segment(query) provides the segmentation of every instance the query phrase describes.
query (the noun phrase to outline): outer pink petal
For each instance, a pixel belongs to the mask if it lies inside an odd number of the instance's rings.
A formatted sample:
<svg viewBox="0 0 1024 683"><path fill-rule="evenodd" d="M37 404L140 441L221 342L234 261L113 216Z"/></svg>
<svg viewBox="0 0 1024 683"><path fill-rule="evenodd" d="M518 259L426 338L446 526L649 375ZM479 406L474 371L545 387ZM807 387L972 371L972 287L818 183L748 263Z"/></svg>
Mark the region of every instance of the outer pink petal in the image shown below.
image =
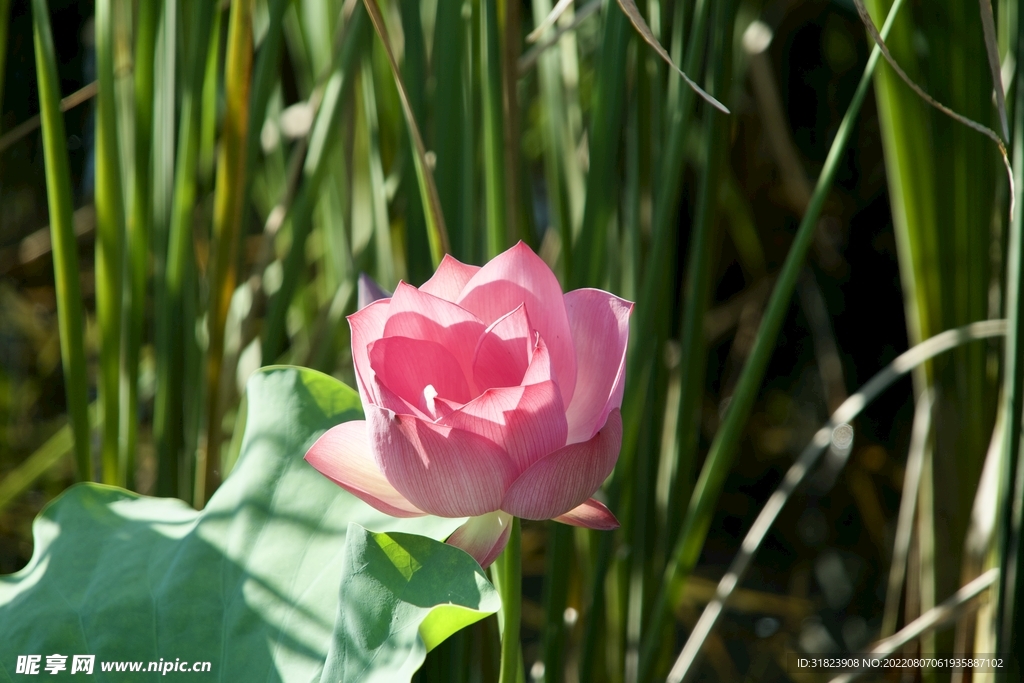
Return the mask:
<svg viewBox="0 0 1024 683"><path fill-rule="evenodd" d="M605 505L591 498L580 505L566 513L555 518L553 520L566 524L600 530L610 530L620 527L619 522Z"/></svg>
<svg viewBox="0 0 1024 683"><path fill-rule="evenodd" d="M437 394L445 398L464 403L472 398L468 384L459 364L449 351L436 342L395 336L376 340L370 346L369 359L377 379L401 398L427 413L432 412L425 405L424 389L429 385L433 386Z"/></svg>
<svg viewBox="0 0 1024 683"><path fill-rule="evenodd" d="M339 425L329 430L318 439L305 455L305 460L326 477L378 510L395 517L414 517L426 514L407 500L387 481L374 460L369 441L367 423L363 421L351 421Z"/></svg>
<svg viewBox="0 0 1024 683"><path fill-rule="evenodd" d="M567 432L567 425L557 385L551 381L523 387L510 387L490 389L458 410L440 419L438 423L472 432L488 439L504 449L519 473L524 472L537 461L565 445Z"/></svg>
<svg viewBox="0 0 1024 683"><path fill-rule="evenodd" d="M352 315L348 316L351 332L351 347L358 388L364 408L371 404L378 404L380 399L374 392L374 374L369 361L369 344L382 337L389 310L390 299L376 301Z"/></svg>
<svg viewBox="0 0 1024 683"><path fill-rule="evenodd" d="M514 247L496 257L488 263L468 282L456 303L475 314L486 323L492 322L524 303L530 320L547 344L565 405L569 405L576 382L577 364L572 337L559 283L547 265L521 241Z"/></svg>
<svg viewBox="0 0 1024 683"><path fill-rule="evenodd" d="M621 406L623 391L630 314L633 304L601 290L581 289L566 293L565 298L579 369L575 392L567 410L569 429L568 443L577 443L589 440L600 426L604 424L610 411Z"/></svg>
<svg viewBox="0 0 1024 683"><path fill-rule="evenodd" d="M448 544L461 548L471 555L485 569L494 561L504 548L507 542L511 528L512 516L499 510L485 515L470 518L447 539Z"/></svg>
<svg viewBox="0 0 1024 683"><path fill-rule="evenodd" d="M618 457L622 435L622 425L620 411L616 409L609 414L607 422L590 441L566 446L540 460L520 476L509 489L501 506L502 510L522 518L538 520L554 518L567 513L586 501L600 486L611 472Z"/></svg>
<svg viewBox="0 0 1024 683"><path fill-rule="evenodd" d="M481 390L497 387L517 387L521 382L531 359L533 343L530 322L523 305L521 305L490 325L479 339L474 354L472 372L477 387Z"/></svg>
<svg viewBox="0 0 1024 683"><path fill-rule="evenodd" d="M454 303L467 283L480 268L476 266L464 264L446 254L434 275L421 286L419 290Z"/></svg>
<svg viewBox="0 0 1024 683"><path fill-rule="evenodd" d="M433 341L447 349L458 362L472 388L472 359L479 339L486 327L475 315L451 302L421 291L404 283L399 283L391 302L382 337L403 337ZM475 396L479 391L472 391Z"/></svg>
<svg viewBox="0 0 1024 683"><path fill-rule="evenodd" d="M427 513L443 517L460 517L481 515L500 509L503 495L514 478L515 471L504 451L488 440L475 434L371 406L367 411L374 456L385 476L404 497Z"/></svg>

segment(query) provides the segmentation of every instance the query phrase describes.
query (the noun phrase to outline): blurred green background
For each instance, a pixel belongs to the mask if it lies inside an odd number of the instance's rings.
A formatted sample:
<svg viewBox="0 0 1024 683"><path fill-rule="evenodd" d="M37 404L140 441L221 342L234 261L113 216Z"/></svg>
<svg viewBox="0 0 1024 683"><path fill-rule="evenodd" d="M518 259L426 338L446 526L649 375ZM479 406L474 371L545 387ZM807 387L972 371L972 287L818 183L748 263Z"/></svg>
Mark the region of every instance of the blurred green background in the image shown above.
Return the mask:
<svg viewBox="0 0 1024 683"><path fill-rule="evenodd" d="M991 318L1010 318L1010 341L975 342L919 367L835 433L822 462L783 510L691 673L701 680L828 680L789 672L785 653L856 653L919 616L1019 548L1013 518L998 515L1014 492L1020 420L1016 330L1018 240L997 145L931 108L884 63L868 67L872 44L850 0L639 0L650 31L683 70L732 112L719 114L644 42L614 0L580 0L546 25L551 0L381 0L379 6L397 73L363 3L334 0L0 0L0 573L16 572L32 556L30 523L41 507L77 479L92 479L203 505L237 455L245 380L260 365L293 362L353 381L346 315L355 311L361 272L387 288L428 279L444 248L464 262L480 264L522 239L549 263L566 288L598 286L635 301L620 462L603 495L624 526L605 536L546 523L524 524L524 648L528 680L644 681L665 675L769 495L827 417L899 352L944 330ZM1016 127L1017 2L999 0L988 40L982 27L987 5L951 1L906 2L887 37L894 58L931 96L975 121L1002 131L987 46L1006 86L1006 121ZM982 608L909 646L908 652L1010 652L1016 601L1012 571ZM422 680L491 680L498 656L493 622L460 633L428 658ZM878 27L891 7L886 0L866 2ZM951 680L950 672L922 671L908 680ZM914 421L926 437L910 443ZM988 453L993 477L981 478Z"/></svg>

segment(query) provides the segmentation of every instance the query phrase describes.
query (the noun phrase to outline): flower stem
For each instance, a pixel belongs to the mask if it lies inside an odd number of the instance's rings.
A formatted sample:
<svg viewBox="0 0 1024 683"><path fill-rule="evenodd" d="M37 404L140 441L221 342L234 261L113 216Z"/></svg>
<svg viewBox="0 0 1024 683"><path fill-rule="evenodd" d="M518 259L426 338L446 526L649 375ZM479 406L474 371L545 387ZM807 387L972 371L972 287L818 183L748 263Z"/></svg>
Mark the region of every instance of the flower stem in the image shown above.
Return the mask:
<svg viewBox="0 0 1024 683"><path fill-rule="evenodd" d="M502 599L501 620L501 651L499 683L517 683L522 666L519 637L520 631L521 603L521 544L520 519L513 517L511 530L507 545L495 564L498 581L498 589Z"/></svg>

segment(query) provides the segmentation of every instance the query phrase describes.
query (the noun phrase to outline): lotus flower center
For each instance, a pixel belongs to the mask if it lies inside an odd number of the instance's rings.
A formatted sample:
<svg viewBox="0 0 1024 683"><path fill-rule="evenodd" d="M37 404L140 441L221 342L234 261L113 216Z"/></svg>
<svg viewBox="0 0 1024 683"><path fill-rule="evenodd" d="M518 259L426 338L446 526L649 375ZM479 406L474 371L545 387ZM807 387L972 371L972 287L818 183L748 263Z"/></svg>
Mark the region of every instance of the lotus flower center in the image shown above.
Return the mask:
<svg viewBox="0 0 1024 683"><path fill-rule="evenodd" d="M423 388L423 397L427 410L432 417L436 418L435 399L438 395L437 391L430 383Z"/></svg>

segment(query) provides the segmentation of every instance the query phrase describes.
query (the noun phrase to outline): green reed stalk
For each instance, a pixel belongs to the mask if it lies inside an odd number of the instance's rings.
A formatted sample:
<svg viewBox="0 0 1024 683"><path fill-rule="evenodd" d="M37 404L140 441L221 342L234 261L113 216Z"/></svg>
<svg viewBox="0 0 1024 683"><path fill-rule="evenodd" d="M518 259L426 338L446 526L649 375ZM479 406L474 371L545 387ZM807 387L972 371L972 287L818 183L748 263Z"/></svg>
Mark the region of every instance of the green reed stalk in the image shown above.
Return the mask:
<svg viewBox="0 0 1024 683"><path fill-rule="evenodd" d="M73 199L63 117L60 110L60 80L46 0L32 0L33 34L39 96L53 260L60 341L68 412L73 436L78 479L85 482L94 478L90 454L90 433L88 411L88 385L84 339L84 316L79 280L79 269L73 219Z"/></svg>
<svg viewBox="0 0 1024 683"><path fill-rule="evenodd" d="M1024 469L1021 462L1022 399L1024 387L1024 316L1021 309L1024 304L1024 163L1024 74L1018 70L1016 80L1016 102L1013 109L1012 167L1014 171L1015 194L1007 247L1006 302L1007 333L1003 358L1003 407L1005 416L997 511L1002 511L998 520L997 566L1002 567L998 584L995 633L997 652L1011 655L1011 666L996 672L995 678L998 683L1020 679L1024 662L1021 653L1023 639L1017 635L1017 621L1022 612L1021 603L1024 598L1024 574L1021 570L1024 552L1021 526L1024 521L1024 513L1020 502L1024 484L1021 480ZM1018 9L1016 59L1024 59L1024 14Z"/></svg>
<svg viewBox="0 0 1024 683"><path fill-rule="evenodd" d="M661 633L681 592L685 580L695 565L707 534L714 508L731 465L763 377L780 328L784 319L822 208L838 169L853 128L854 121L864 100L881 53L876 47L872 52L856 91L837 132L811 199L776 283L752 349L701 472L688 508L681 533L665 571L664 581L654 604L641 654L640 680L647 680L652 670ZM895 0L881 32L882 37L887 35L902 3Z"/></svg>
<svg viewBox="0 0 1024 683"><path fill-rule="evenodd" d="M504 150L504 119L503 112L501 51L497 12L497 0L479 0L480 72L482 99L484 179L485 190L486 224L485 229L487 258L492 258L505 249L508 235L505 174L514 171L506 168Z"/></svg>
<svg viewBox="0 0 1024 683"><path fill-rule="evenodd" d="M161 2L143 2L139 6L135 52L134 81L134 176L131 211L127 227L129 256L128 261L130 288L124 367L126 383L121 422L123 434L120 461L125 463L126 481L129 487L134 486L135 454L137 448L139 417L138 380L140 351L146 318L146 299L150 260L151 227L153 204L152 161L154 105L154 75L156 39Z"/></svg>
<svg viewBox="0 0 1024 683"><path fill-rule="evenodd" d="M97 0L95 18L98 85L96 127L96 179L95 196L97 232L95 264L97 318L100 330L100 365L99 398L103 420L101 444L102 479L104 483L124 486L126 482L126 462L121 462L119 441L120 408L121 328L125 219L116 114L114 63L114 46L112 0Z"/></svg>
<svg viewBox="0 0 1024 683"><path fill-rule="evenodd" d="M335 57L334 67L326 85L309 140L309 145L302 171L302 181L288 210L288 215L292 228L292 242L284 261L281 286L271 298L263 329L262 358L264 364L274 363L284 347L287 311L298 285L305 263L305 245L311 229L312 213L318 200L320 184L327 173L331 152L339 137L341 116L354 80L354 71L369 37L369 22L363 3L357 3L346 27L340 50Z"/></svg>
<svg viewBox="0 0 1024 683"><path fill-rule="evenodd" d="M626 50L632 33L628 19L618 7L610 3L604 19L601 51L595 71L591 123L588 133L590 166L586 182L586 198L580 234L573 245L563 245L563 249L573 248L572 261L573 279L568 282L570 290L585 286L599 286L605 271L608 225L613 215L618 185L616 178L620 130L624 107Z"/></svg>
<svg viewBox="0 0 1024 683"><path fill-rule="evenodd" d="M499 613L501 629L501 650L499 670L499 683L518 683L521 679L521 672L523 667L520 640L522 579L521 538L520 519L513 517L511 521L512 526L506 547L495 563L495 582L502 599L502 607Z"/></svg>
<svg viewBox="0 0 1024 683"><path fill-rule="evenodd" d="M232 3L228 26L224 83L225 108L218 156L210 266L210 300L207 318L210 340L207 356L207 421L206 467L204 475L197 472L196 502L204 501L218 487L222 477L220 452L223 437L221 427L223 409L220 388L224 349L225 327L229 307L236 285L243 206L247 183L247 146L253 51L251 23L252 0L237 0Z"/></svg>
<svg viewBox="0 0 1024 683"><path fill-rule="evenodd" d="M187 500L192 500L191 460L185 452L185 401L196 402L201 382L191 382L187 375L186 356L187 349L195 346L193 319L186 315L188 303L185 299L193 287L185 280L189 276L193 249L192 222L195 201L201 121L201 97L214 3L196 2L193 6L188 56L182 88L172 207L168 233L167 259L163 285L165 297L158 315L164 318L158 330L157 347L157 390L154 421L154 437L164 460L161 476L170 469L176 472L177 484L172 494ZM185 388L195 393L186 397Z"/></svg>

